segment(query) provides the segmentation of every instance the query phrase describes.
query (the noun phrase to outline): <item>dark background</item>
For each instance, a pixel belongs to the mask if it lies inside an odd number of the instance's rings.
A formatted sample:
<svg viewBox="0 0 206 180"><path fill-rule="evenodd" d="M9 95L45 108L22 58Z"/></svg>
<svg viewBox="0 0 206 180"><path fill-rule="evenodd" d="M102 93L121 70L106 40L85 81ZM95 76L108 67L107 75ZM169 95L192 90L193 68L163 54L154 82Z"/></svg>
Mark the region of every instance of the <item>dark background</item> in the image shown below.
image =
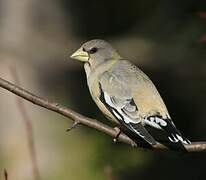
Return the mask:
<svg viewBox="0 0 206 180"><path fill-rule="evenodd" d="M106 39L120 52L121 56L129 59L142 69L153 80L164 100L174 122L184 135L192 141L206 141L206 51L206 2L202 0L137 0L120 1L116 0L67 0L24 0L20 1L6 0L0 0L0 77L13 81L11 73L11 66L17 69L22 86L35 93L63 104L85 115L107 122L92 100L89 94L82 64L68 58L83 42L95 38ZM37 153L38 165L42 179L76 179L99 179L118 180L135 179L154 179L163 180L186 179L190 180L204 179L206 175L205 169L206 153L192 153L184 154L176 152L159 152L140 149L121 144L114 144L111 138L97 131L81 126L68 133L64 132L69 125L68 119L25 102L27 110L33 123L35 146ZM31 164L26 139L25 127L15 101L15 97L0 88L0 171L6 168L11 179L33 179L31 171Z"/></svg>

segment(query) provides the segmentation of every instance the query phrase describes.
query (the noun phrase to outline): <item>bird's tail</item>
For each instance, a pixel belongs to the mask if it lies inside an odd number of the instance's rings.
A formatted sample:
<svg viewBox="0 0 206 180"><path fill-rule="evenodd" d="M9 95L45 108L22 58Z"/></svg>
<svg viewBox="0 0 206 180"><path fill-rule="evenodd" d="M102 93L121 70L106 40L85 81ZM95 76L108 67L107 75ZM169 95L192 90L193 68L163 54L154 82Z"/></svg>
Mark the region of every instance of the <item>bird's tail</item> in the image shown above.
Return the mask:
<svg viewBox="0 0 206 180"><path fill-rule="evenodd" d="M157 141L161 143L167 147L172 150L183 151L183 152L187 152L185 145L190 144L191 144L191 142L181 134L177 128L171 123L171 124L168 122L166 127L164 127L164 130L160 130L153 128L149 128L148 130L150 133L155 139Z"/></svg>
<svg viewBox="0 0 206 180"><path fill-rule="evenodd" d="M187 145L192 143L186 138L177 130L177 132L175 134L171 133L168 137L169 141L168 143L168 147L172 148L170 149L185 151L183 152L187 152L187 151L184 145Z"/></svg>

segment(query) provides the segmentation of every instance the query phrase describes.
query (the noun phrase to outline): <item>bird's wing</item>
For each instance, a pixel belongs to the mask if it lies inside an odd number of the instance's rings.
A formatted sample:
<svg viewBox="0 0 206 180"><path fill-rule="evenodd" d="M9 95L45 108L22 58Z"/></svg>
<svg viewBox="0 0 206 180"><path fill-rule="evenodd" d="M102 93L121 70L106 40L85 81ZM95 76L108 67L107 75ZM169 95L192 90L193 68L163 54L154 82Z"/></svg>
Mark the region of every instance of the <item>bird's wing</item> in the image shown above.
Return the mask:
<svg viewBox="0 0 206 180"><path fill-rule="evenodd" d="M137 123L141 121L152 128L156 130L160 133L164 132L164 134L169 142L175 146L177 145L182 146L182 144L188 144L191 142L181 135L181 134L175 126L170 117L166 107L163 101L156 88L150 79L139 69L128 61L121 61L111 69L113 70L104 73L100 81L102 90L102 97L106 103L112 114L113 114L130 129L135 130L133 126L137 124L140 125L149 136L147 137L158 139L158 134L149 133L143 126Z"/></svg>
<svg viewBox="0 0 206 180"><path fill-rule="evenodd" d="M141 120L139 114L138 109L131 95L131 92L128 86L125 86L124 82L120 81L116 75L110 72L105 72L101 77L99 81L100 95L100 100L110 112L114 117L116 119L125 127L134 133L142 138L147 142L152 145L156 144L156 142L154 139L148 132L141 123Z"/></svg>

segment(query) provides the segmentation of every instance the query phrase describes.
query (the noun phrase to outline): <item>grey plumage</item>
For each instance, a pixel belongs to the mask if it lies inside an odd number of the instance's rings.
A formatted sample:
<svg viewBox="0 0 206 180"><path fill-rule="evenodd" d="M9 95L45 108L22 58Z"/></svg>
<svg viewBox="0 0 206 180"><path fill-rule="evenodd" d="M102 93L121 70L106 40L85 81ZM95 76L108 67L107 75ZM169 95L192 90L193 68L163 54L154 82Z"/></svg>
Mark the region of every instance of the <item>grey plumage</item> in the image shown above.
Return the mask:
<svg viewBox="0 0 206 180"><path fill-rule="evenodd" d="M171 119L166 107L160 95L152 82L145 73L143 73L140 69L130 62L122 58L112 46L105 41L101 40L92 40L82 45L80 49L75 52L72 56L72 58L85 62L85 69L87 76L87 81L90 92L93 99L105 115L115 122L120 124L143 139L151 145L156 144L156 137L152 136L147 130L147 126L151 127L166 134L167 141L180 148L184 148L182 144L189 144L188 140L182 136L175 126Z"/></svg>

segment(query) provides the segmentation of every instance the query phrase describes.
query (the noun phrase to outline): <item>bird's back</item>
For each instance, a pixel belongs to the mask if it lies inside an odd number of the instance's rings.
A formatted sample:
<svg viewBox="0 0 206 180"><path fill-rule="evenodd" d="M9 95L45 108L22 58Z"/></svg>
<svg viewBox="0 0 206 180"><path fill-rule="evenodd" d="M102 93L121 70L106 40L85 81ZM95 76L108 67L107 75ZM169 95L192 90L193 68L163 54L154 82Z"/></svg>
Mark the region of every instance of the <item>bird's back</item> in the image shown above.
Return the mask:
<svg viewBox="0 0 206 180"><path fill-rule="evenodd" d="M113 66L110 71L119 81L125 89L130 92L130 94L133 98L139 110L141 116L144 117L152 115L160 114L164 117L169 117L169 115L166 107L159 93L154 85L147 75L143 72L136 66L130 62L126 60L121 60L116 63Z"/></svg>

